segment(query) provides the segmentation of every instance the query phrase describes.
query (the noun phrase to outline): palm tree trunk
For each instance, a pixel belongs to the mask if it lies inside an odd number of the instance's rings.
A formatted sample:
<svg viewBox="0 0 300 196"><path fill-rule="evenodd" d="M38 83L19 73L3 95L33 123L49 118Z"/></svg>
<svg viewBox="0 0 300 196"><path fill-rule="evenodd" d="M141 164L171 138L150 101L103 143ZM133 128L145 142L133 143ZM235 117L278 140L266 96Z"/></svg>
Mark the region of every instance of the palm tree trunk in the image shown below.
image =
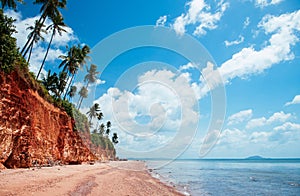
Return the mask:
<svg viewBox="0 0 300 196"><path fill-rule="evenodd" d="M53 30L51 38L49 43L48 46L47 50L41 65L38 73L36 77L37 80L43 67L46 59L51 45L54 35L55 31Z"/></svg>
<svg viewBox="0 0 300 196"><path fill-rule="evenodd" d="M29 54L28 58L27 63L29 63L31 57L33 46L33 42L32 45L31 45Z"/></svg>
<svg viewBox="0 0 300 196"><path fill-rule="evenodd" d="M27 40L26 44L24 45L20 53L23 54L23 53L27 47L29 43L30 43L33 36L30 36ZM25 57L25 55L22 56Z"/></svg>
<svg viewBox="0 0 300 196"><path fill-rule="evenodd" d="M77 109L79 110L81 106L83 99L82 95L79 99L78 108ZM86 85L86 89L87 89L89 85L89 81Z"/></svg>
<svg viewBox="0 0 300 196"><path fill-rule="evenodd" d="M33 40L29 43L31 44L26 48L26 50L23 55L24 59L26 55L29 51L30 51L31 47L33 44ZM34 38L33 39L35 39L35 35Z"/></svg>
<svg viewBox="0 0 300 196"><path fill-rule="evenodd" d="M26 52L23 54L23 58L24 56L25 58L26 54L28 52L28 48L29 48L33 41L34 41L35 37L34 35L33 35L29 37L26 43L23 47L21 51L21 55L25 50L27 51L27 52ZM43 25L46 19L45 14L43 14L40 18L38 22L39 23L42 21L42 25ZM42 20L43 19L43 22Z"/></svg>
<svg viewBox="0 0 300 196"><path fill-rule="evenodd" d="M76 74L72 74L72 77L69 83L67 88L63 99L65 100L66 96L71 85L74 77L75 75Z"/></svg>
<svg viewBox="0 0 300 196"><path fill-rule="evenodd" d="M66 80L65 79L66 83L68 81L70 76L69 75L68 73ZM63 93L64 89L60 92L59 96L61 97L62 93Z"/></svg>

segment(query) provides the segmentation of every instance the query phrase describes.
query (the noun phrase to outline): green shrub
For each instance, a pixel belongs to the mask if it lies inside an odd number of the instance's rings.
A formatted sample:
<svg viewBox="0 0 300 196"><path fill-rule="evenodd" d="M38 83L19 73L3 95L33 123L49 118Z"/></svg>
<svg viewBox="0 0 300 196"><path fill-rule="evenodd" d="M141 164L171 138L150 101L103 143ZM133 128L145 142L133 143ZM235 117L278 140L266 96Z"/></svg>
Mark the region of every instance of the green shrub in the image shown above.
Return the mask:
<svg viewBox="0 0 300 196"><path fill-rule="evenodd" d="M22 58L19 53L16 44L16 39L12 37L12 33L16 32L15 27L13 24L14 20L13 19L8 17L3 14L3 10L0 10L0 69L6 73L10 73L14 68L15 64L15 61Z"/></svg>
<svg viewBox="0 0 300 196"><path fill-rule="evenodd" d="M66 112L70 117L73 117L73 111L74 107L73 109L73 104L66 100L62 100L61 105Z"/></svg>

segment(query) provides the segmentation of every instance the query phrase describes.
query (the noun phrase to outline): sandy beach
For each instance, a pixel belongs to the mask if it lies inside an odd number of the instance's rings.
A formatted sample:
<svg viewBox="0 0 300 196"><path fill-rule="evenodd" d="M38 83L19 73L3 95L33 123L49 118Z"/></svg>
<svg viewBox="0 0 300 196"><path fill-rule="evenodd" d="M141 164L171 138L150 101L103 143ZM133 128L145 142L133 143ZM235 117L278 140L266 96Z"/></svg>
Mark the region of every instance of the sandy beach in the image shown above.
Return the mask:
<svg viewBox="0 0 300 196"><path fill-rule="evenodd" d="M164 184L157 179L152 177L147 171L144 162L136 161L127 161L123 162L97 163L93 165L84 164L82 165L73 165L39 168L4 170L0 170L0 196L9 195L70 195L74 196L89 195L122 195L126 196L131 195L182 195L173 188Z"/></svg>

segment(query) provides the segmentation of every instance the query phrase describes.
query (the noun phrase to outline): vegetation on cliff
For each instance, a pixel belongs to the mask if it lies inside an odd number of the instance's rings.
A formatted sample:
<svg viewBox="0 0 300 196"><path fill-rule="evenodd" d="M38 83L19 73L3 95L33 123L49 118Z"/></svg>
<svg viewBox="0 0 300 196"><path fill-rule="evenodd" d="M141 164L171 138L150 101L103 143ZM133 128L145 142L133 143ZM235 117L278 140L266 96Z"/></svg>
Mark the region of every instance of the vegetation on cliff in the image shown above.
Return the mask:
<svg viewBox="0 0 300 196"><path fill-rule="evenodd" d="M114 133L112 138L113 144L109 138L111 124L109 120L104 126L103 122L99 127L99 122L104 118L99 105L93 105L91 110L87 113L89 115L89 119L79 111L83 100L88 94L88 89L89 85L96 82L99 72L97 72L97 65L91 64L89 68L85 63L89 56L90 50L89 46L85 45L77 44L67 48L68 50L66 55L62 55L58 57L62 60L56 69L59 73L48 70L47 76L40 73L43 68L44 68L50 47L54 36L59 35L63 32L66 25L63 20L63 16L59 10L66 7L66 0L53 0L43 1L35 0L34 3L42 5L40 10L41 16L39 20L35 21L34 25L28 28L31 32L29 33L27 41L19 53L16 43L16 39L12 36L16 31L13 24L14 20L4 15L2 8L7 7L16 9L16 1L1 1L2 7L0 10L0 71L8 74L14 71L18 73L17 75L27 82L31 89L35 91L47 101L55 106L60 108L65 111L73 120L73 130L79 132L85 132L90 134L90 128L92 128L92 120L95 116L98 120L93 132L90 136L92 144L103 149L115 151L113 143L118 144L118 138L117 133ZM51 36L44 58L37 75L29 71L29 65L33 47L36 43L44 40L41 33L48 33L50 30ZM85 85L80 89L78 93L80 97L76 106L69 100L76 95L77 87L72 85L76 74L83 66L86 66L87 74L84 79ZM47 27L44 25L47 18L53 23Z"/></svg>

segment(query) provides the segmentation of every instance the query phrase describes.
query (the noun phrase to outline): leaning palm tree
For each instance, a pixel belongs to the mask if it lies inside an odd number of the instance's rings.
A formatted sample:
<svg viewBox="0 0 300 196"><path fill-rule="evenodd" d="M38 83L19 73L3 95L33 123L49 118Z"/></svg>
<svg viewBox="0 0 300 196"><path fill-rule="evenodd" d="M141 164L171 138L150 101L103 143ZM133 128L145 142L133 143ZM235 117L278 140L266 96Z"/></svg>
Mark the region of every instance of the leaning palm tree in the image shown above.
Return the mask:
<svg viewBox="0 0 300 196"><path fill-rule="evenodd" d="M71 77L71 78L65 92L64 98L65 100L68 91L78 70L81 66L85 64L85 60L90 57L87 56L87 55L90 51L88 46L86 45L81 48L79 44L78 46L72 46L69 50L67 55L62 55L58 57L63 59L63 60L59 66L59 68L63 67L63 71L67 71ZM68 82L69 78L69 76L67 79Z"/></svg>
<svg viewBox="0 0 300 196"><path fill-rule="evenodd" d="M82 87L78 94L83 97L86 98L88 97L88 89L86 87Z"/></svg>
<svg viewBox="0 0 300 196"><path fill-rule="evenodd" d="M30 60L30 58L31 56L34 43L36 43L41 40L44 40L42 33L47 33L47 31L42 27L46 26L44 25L37 20L35 21L35 26L31 26L26 29L31 30L31 34L30 32L29 37L33 37L32 40L31 44L28 47L24 52L23 56L24 58L29 51L29 53L27 61L28 63Z"/></svg>
<svg viewBox="0 0 300 196"><path fill-rule="evenodd" d="M1 0L2 10L6 7L14 9L16 9L17 4L16 4L15 0ZM23 3L23 0L17 0L18 2Z"/></svg>
<svg viewBox="0 0 300 196"><path fill-rule="evenodd" d="M87 70L87 74L84 79L84 82L86 82L86 88L88 88L89 84L95 83L97 81L97 77L100 72L97 72L97 65L93 64L91 64L89 69L88 67ZM83 100L83 96L79 97L78 105L78 109L80 108Z"/></svg>
<svg viewBox="0 0 300 196"><path fill-rule="evenodd" d="M71 86L69 93L68 91L68 96L71 98L75 96L76 95L77 87L75 86Z"/></svg>
<svg viewBox="0 0 300 196"><path fill-rule="evenodd" d="M63 21L63 17L59 14L52 17L51 18L53 23L46 28L47 32L50 28L52 30L52 34L47 48L46 53L43 60L38 73L36 77L37 80L38 78L40 73L43 67L45 62L48 55L49 50L53 40L53 38L56 34L57 32L61 37L62 33L62 32L66 32L66 30L62 28L67 26L66 25Z"/></svg>
<svg viewBox="0 0 300 196"><path fill-rule="evenodd" d="M43 25L47 17L48 17L52 20L56 16L61 14L59 10L59 8L66 8L66 0L35 0L34 4L42 4L40 11L42 13L41 16L38 21L40 23ZM23 47L21 51L21 54L23 54L27 47L28 48L34 41L33 37L32 35L28 37L27 41Z"/></svg>
<svg viewBox="0 0 300 196"><path fill-rule="evenodd" d="M88 114L89 120L91 122L93 118L97 117L98 115L97 111L98 112L102 111L100 109L100 107L98 103L96 103L91 107L90 107L89 111L85 114Z"/></svg>

